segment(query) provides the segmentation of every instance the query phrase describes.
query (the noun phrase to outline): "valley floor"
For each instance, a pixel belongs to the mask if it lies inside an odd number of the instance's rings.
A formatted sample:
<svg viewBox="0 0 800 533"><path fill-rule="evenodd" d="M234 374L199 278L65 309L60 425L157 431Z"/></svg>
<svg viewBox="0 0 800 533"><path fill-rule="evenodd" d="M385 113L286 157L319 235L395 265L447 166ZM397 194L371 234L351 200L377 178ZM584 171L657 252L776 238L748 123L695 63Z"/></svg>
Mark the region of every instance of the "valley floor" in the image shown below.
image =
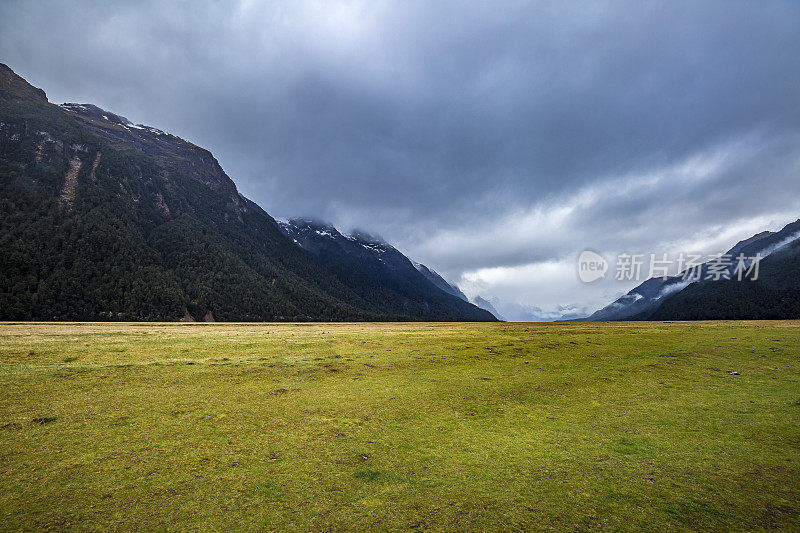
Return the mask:
<svg viewBox="0 0 800 533"><path fill-rule="evenodd" d="M109 530L402 530L425 529L466 530L800 530L800 322L482 324L0 324L0 529Z"/></svg>

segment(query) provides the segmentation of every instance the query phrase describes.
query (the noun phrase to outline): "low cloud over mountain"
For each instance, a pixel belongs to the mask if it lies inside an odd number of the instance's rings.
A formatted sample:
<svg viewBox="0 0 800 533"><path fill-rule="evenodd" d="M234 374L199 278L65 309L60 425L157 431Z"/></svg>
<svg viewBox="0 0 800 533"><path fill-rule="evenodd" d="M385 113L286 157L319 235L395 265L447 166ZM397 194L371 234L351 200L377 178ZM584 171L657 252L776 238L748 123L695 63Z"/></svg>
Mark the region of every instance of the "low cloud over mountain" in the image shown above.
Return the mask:
<svg viewBox="0 0 800 533"><path fill-rule="evenodd" d="M574 275L574 262L580 250L670 252L681 249L716 252L730 248L741 236L782 227L800 212L800 112L796 103L800 88L800 4L792 1L750 2L737 1L472 3L376 2L221 3L201 0L187 6L157 2L26 2L11 0L0 5L0 58L37 86L46 87L53 101L89 101L211 149L244 193L279 218L311 212L343 229L361 226L381 234L403 251L456 282L470 298L481 295L555 311L561 306L599 307L633 285L581 285Z"/></svg>

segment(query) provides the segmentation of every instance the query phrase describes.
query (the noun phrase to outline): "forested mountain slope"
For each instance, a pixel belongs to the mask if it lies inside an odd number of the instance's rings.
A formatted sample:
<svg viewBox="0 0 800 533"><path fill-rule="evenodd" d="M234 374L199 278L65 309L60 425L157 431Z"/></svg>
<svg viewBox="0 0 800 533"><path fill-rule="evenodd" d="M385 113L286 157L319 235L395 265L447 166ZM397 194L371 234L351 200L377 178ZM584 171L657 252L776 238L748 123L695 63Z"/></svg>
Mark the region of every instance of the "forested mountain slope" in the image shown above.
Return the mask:
<svg viewBox="0 0 800 533"><path fill-rule="evenodd" d="M430 316L422 308L388 309L382 304L394 294L378 286L368 294L344 284L327 266L292 243L267 213L241 195L210 152L175 136L147 126L132 124L125 118L87 104L51 105L42 90L31 86L4 64L0 66L0 320L177 320L182 318L248 321L295 320L373 320L476 319L475 313L458 311Z"/></svg>

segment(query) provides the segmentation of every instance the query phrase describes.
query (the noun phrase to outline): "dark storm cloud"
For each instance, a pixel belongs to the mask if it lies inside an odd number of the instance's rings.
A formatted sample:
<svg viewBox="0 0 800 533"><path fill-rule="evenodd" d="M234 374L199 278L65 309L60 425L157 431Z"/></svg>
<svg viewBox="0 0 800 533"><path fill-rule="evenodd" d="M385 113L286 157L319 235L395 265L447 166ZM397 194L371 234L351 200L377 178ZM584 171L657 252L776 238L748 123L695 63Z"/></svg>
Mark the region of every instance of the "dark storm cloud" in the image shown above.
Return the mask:
<svg viewBox="0 0 800 533"><path fill-rule="evenodd" d="M659 2L343 2L226 3L5 2L0 9L0 58L57 101L87 101L172 132L211 149L242 191L278 218L307 213L377 232L454 278L490 267L514 267L559 261L585 247L613 250L651 247L693 239L709 243L708 235L726 226L748 231L760 224L776 225L800 209L800 147L800 3L788 2L691 1ZM530 298L535 298L536 280L530 280Z"/></svg>

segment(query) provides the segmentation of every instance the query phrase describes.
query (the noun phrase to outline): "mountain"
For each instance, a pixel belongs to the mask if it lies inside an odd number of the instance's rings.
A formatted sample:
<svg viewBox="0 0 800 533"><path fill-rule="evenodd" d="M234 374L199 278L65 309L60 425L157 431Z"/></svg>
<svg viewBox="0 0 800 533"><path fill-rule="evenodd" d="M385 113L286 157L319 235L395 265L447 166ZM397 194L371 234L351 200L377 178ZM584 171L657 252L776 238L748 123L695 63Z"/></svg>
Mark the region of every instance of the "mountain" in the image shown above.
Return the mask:
<svg viewBox="0 0 800 533"><path fill-rule="evenodd" d="M795 227L793 233L779 240L770 237L771 243L764 248L766 258L760 261L758 278L754 281L723 280L712 282L692 284L664 301L649 318L655 320L762 319L800 319L800 232L800 221L789 225Z"/></svg>
<svg viewBox="0 0 800 533"><path fill-rule="evenodd" d="M497 310L490 301L480 296L476 296L473 300L473 304L489 312L494 316L500 320L505 320L504 318Z"/></svg>
<svg viewBox="0 0 800 533"><path fill-rule="evenodd" d="M465 294L456 286L448 282L434 270L423 264L412 261L413 266L427 279L437 287L442 290L467 302L469 301Z"/></svg>
<svg viewBox="0 0 800 533"><path fill-rule="evenodd" d="M797 250L800 245L800 220L787 225L778 232L765 231L739 242L726 253L735 259L740 253L747 257L761 256L758 279L741 281L730 279L707 280L710 264L706 262L699 268L698 281L686 280L683 275L649 279L612 303L583 320L590 321L621 320L647 320L732 319L763 318L800 318L800 276L794 276L790 273L800 273ZM736 261L723 270L733 278Z"/></svg>
<svg viewBox="0 0 800 533"><path fill-rule="evenodd" d="M241 195L210 152L178 137L87 104L51 105L43 91L31 85L0 63L0 257L0 320L163 320L194 319L237 321L303 320L491 320L472 306L450 305L452 296L436 289L407 307L383 304L398 300L397 290L370 279L369 290L341 280L341 268L326 263L295 245L264 210Z"/></svg>
<svg viewBox="0 0 800 533"><path fill-rule="evenodd" d="M338 281L366 300L377 302L381 310L400 316L421 316L433 320L452 320L456 318L475 320L495 320L490 314L454 295L451 287L442 280L450 290L443 290L422 273L408 258L381 238L362 232L355 232L351 235L344 235L330 224L312 219L297 219L279 223L280 228L297 246L313 257L333 273Z"/></svg>

